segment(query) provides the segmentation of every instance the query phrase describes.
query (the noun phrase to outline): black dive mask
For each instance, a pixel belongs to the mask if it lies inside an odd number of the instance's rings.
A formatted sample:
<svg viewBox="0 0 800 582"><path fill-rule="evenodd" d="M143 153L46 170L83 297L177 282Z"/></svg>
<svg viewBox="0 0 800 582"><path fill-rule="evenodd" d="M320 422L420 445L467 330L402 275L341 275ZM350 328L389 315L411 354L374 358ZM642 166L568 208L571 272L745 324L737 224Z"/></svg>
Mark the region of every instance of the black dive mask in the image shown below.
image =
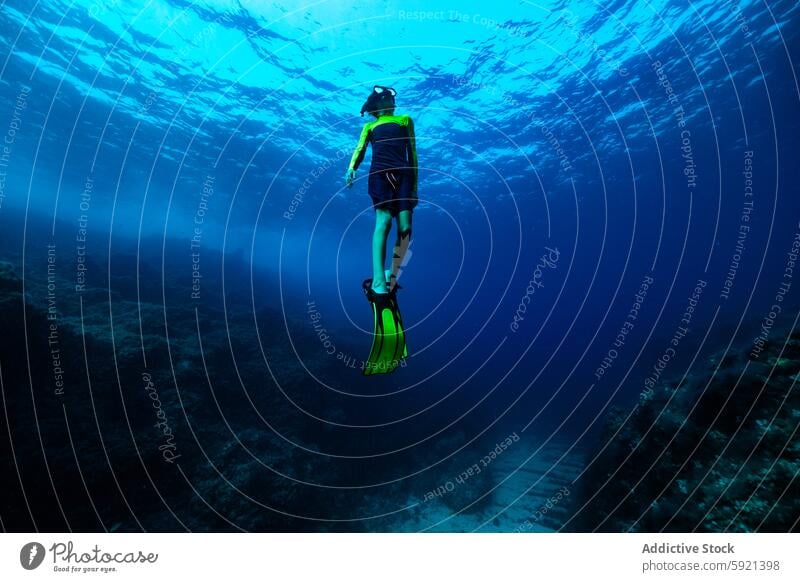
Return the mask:
<svg viewBox="0 0 800 582"><path fill-rule="evenodd" d="M375 85L372 92L362 106L361 111L361 116L363 116L365 112L371 113L375 111L379 111L385 109L394 108L396 91L390 87Z"/></svg>

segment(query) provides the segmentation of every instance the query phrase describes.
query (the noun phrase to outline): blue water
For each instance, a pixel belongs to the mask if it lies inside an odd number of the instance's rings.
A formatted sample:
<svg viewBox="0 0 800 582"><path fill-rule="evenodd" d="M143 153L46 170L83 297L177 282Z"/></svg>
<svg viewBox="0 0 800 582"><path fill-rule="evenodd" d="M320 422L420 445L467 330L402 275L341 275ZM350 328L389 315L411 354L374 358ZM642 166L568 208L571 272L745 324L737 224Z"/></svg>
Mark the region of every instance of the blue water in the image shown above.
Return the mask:
<svg viewBox="0 0 800 582"><path fill-rule="evenodd" d="M707 366L711 354L735 344L748 352L776 301L775 329L795 323L799 291L790 269L792 242L800 229L798 11L797 2L397 2L287 4L251 2L22 2L11 0L0 11L0 92L2 260L12 263L32 304L47 310L47 244L53 245L58 282L57 309L81 337L80 319L96 308L93 325L136 370L164 374L162 387L184 451L201 440L186 396L211 407L206 377L228 385L231 412L203 420L210 457L184 455L182 474L208 488L210 504L228 517L221 522L203 507L169 505L182 519L132 518L165 512L110 505L88 529L334 528L373 529L518 529L526 513L483 506L480 515L455 504L427 514L425 493L452 479L513 432L523 438L493 482L501 482L537 452L567 451L571 490L612 405L630 411L647 396L648 377L679 379ZM369 350L372 321L359 284L371 274L370 241L375 218L367 191L368 156L351 190L342 179L363 123L358 110L374 84L396 87L398 110L415 121L419 164L419 195L410 254L398 280L411 357L394 375L364 378L357 369ZM262 506L285 508L294 480L346 489L330 514L316 489L304 506L321 520L274 525ZM248 485L262 497L229 514L231 489L209 466L236 477L253 458L260 460ZM269 473L271 447L297 451L290 478L259 485L260 472ZM276 441L245 460L219 450L263 434ZM159 434L135 440L168 472L157 450ZM135 407L142 386L120 388L121 401ZM229 359L208 365L202 347L217 346ZM121 421L98 431L131 441ZM94 383L115 387L120 374L109 368ZM302 465L304 455L331 462L324 470ZM79 357L85 348L75 339L75 366L101 366ZM293 415L277 425L269 415L281 405ZM457 450L464 456L449 468L437 464ZM383 463L376 478L358 458ZM359 486L369 487L369 501L358 502ZM178 379L183 369L199 375L189 382ZM239 367L260 365L249 377ZM86 400L70 404L79 415Z"/></svg>

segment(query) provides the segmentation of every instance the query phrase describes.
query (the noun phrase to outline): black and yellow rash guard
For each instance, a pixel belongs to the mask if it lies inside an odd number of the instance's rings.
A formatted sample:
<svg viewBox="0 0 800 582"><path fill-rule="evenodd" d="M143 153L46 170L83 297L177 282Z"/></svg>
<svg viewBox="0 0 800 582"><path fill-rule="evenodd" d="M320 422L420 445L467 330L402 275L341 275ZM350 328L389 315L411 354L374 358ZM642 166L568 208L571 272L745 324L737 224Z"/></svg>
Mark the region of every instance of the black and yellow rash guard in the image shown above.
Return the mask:
<svg viewBox="0 0 800 582"><path fill-rule="evenodd" d="M412 184L413 192L417 192L417 159L413 119L407 115L385 115L372 122L366 124L363 129L357 146L351 158L349 168L355 171L363 160L368 142L372 144L372 157L370 170L371 174L385 170L396 169L405 169L410 170L413 176Z"/></svg>

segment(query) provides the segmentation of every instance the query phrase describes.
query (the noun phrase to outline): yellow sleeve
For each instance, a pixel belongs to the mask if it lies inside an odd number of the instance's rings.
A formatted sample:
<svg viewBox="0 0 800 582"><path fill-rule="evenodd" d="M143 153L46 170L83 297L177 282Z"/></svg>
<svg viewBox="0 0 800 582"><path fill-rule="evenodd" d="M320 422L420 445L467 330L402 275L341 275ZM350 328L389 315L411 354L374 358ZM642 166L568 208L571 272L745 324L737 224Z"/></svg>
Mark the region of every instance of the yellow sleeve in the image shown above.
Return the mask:
<svg viewBox="0 0 800 582"><path fill-rule="evenodd" d="M417 192L418 176L418 165L416 149L416 141L413 121L409 115L407 124L409 136L409 161L413 170L414 180L413 191Z"/></svg>
<svg viewBox="0 0 800 582"><path fill-rule="evenodd" d="M372 127L373 123L367 123L362 130L359 141L351 158L349 166L349 169L356 170L362 161L365 154L369 133Z"/></svg>

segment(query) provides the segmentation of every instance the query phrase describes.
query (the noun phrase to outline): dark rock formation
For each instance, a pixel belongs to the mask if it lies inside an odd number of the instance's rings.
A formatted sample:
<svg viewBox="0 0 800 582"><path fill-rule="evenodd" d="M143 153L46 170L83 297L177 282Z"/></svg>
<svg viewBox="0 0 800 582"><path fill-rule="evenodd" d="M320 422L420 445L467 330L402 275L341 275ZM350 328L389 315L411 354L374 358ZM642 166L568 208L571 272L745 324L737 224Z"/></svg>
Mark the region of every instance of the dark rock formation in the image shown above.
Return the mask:
<svg viewBox="0 0 800 582"><path fill-rule="evenodd" d="M749 359L750 346L711 358L706 369L688 377L682 384L668 383L657 387L626 422L627 412L618 410L610 416L601 443L576 495L568 528L579 531L609 531L736 532L797 530L800 517L800 440L797 433L800 422L800 388L797 383L800 366L800 330L779 332L777 328L757 360Z"/></svg>

